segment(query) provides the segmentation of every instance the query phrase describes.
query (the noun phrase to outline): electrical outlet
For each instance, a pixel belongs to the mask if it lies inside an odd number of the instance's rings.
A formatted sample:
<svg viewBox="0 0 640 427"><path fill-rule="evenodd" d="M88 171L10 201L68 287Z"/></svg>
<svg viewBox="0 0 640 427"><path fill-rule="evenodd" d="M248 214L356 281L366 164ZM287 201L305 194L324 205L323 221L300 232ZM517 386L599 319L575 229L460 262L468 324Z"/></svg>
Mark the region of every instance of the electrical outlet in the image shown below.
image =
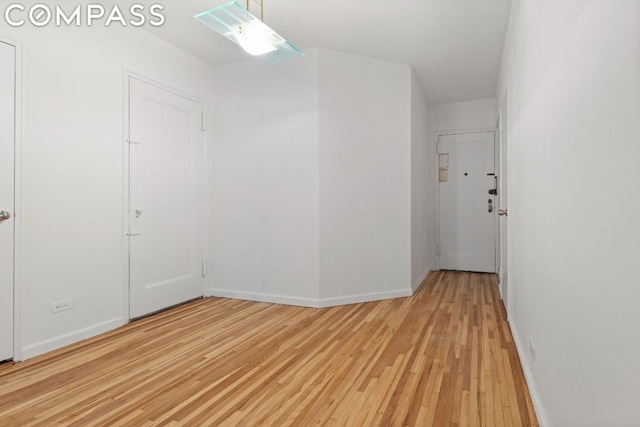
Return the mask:
<svg viewBox="0 0 640 427"><path fill-rule="evenodd" d="M51 304L51 309L52 313L57 313L62 311L69 310L73 308L73 300L71 299L67 299L67 300L56 302Z"/></svg>
<svg viewBox="0 0 640 427"><path fill-rule="evenodd" d="M529 342L529 350L533 363L535 363L536 356L535 351L535 347L534 347L532 339L530 339Z"/></svg>

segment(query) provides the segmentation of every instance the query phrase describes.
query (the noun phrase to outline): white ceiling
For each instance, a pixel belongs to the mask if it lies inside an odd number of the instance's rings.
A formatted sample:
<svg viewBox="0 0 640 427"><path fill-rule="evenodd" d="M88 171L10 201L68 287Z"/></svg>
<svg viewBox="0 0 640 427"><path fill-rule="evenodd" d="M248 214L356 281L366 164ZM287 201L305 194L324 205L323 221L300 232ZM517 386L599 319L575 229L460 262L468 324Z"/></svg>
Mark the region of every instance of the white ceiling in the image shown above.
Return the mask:
<svg viewBox="0 0 640 427"><path fill-rule="evenodd" d="M321 47L410 65L415 70L430 104L437 104L494 97L511 4L510 0L264 0L266 23L300 49ZM166 21L163 26L150 30L156 35L212 65L216 65L243 60L249 57L243 50L194 19L194 15L225 3L228 0L169 0L164 2ZM257 14L258 9L251 6L251 11Z"/></svg>

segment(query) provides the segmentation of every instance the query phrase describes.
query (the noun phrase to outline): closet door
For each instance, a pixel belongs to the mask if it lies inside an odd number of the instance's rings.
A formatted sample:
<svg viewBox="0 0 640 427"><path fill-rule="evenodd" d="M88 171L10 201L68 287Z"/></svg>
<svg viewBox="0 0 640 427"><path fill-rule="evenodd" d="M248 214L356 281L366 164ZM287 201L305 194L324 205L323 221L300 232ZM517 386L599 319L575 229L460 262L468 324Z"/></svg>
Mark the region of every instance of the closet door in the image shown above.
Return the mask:
<svg viewBox="0 0 640 427"><path fill-rule="evenodd" d="M15 91L15 47L0 41L0 361L13 358L14 304L14 286L15 206Z"/></svg>
<svg viewBox="0 0 640 427"><path fill-rule="evenodd" d="M202 104L157 86L132 78L130 82L130 95L129 182L130 188L129 221L130 277L130 318L136 318L202 296L205 288L205 155L202 125Z"/></svg>

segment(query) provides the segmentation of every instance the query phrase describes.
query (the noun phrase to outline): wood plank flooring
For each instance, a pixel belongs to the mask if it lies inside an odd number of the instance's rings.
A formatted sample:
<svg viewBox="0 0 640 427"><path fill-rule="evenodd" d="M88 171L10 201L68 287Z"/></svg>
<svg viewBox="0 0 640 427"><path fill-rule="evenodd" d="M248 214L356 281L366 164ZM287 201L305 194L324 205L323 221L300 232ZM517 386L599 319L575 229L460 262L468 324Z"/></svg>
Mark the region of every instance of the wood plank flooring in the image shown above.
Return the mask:
<svg viewBox="0 0 640 427"><path fill-rule="evenodd" d="M497 289L495 275L452 272L433 272L413 297L321 309L316 309L216 298L202 299L135 322L111 332L21 363L0 365L0 426L112 426L186 425L199 426L308 426L312 425L365 426L536 426L537 422Z"/></svg>

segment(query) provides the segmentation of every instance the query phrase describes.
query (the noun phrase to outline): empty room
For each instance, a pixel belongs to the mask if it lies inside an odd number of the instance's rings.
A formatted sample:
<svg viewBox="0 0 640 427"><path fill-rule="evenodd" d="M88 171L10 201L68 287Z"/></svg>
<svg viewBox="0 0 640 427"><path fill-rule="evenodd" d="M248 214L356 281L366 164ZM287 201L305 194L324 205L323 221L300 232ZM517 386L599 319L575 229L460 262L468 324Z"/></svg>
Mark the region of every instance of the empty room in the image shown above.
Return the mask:
<svg viewBox="0 0 640 427"><path fill-rule="evenodd" d="M640 0L417 0L395 1L219 0L2 2L0 13L0 426L471 426L640 427L640 282L637 271L640 250Z"/></svg>

